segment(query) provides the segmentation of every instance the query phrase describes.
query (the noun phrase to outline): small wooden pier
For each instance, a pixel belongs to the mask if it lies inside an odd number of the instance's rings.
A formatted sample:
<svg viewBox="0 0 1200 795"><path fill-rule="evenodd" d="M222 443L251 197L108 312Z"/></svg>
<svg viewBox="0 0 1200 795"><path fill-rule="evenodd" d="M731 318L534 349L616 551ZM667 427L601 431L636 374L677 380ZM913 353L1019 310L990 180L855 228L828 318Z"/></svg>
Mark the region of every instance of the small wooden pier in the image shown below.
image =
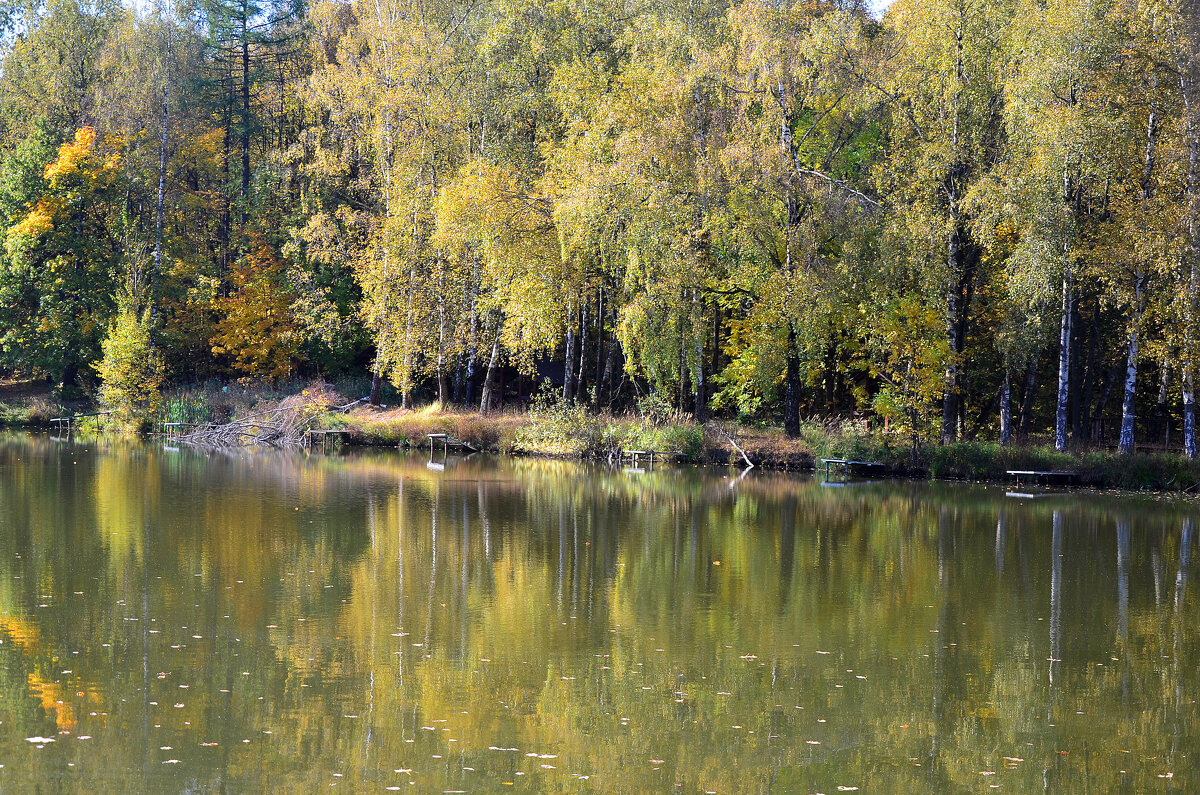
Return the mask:
<svg viewBox="0 0 1200 795"><path fill-rule="evenodd" d="M162 436L166 439L171 440L178 439L187 434L187 429L192 428L201 427L200 423L171 422L162 422Z"/></svg>
<svg viewBox="0 0 1200 795"><path fill-rule="evenodd" d="M1013 478L1018 486L1024 481L1047 485L1073 485L1077 480L1077 472L1066 470L1006 470L1007 475Z"/></svg>
<svg viewBox="0 0 1200 795"><path fill-rule="evenodd" d="M628 457L631 466L636 468L638 463L642 458L646 458L649 463L648 470L653 470L656 457L681 457L685 454L679 451L667 451L645 450L626 449L621 451L621 464Z"/></svg>
<svg viewBox="0 0 1200 795"><path fill-rule="evenodd" d="M336 437L350 433L350 429L310 429L305 432L304 438L304 442L306 449L311 449L313 445L313 438L318 436L321 440L322 453L325 453L330 442L330 437Z"/></svg>
<svg viewBox="0 0 1200 795"><path fill-rule="evenodd" d="M431 444L431 456L439 440L443 445L444 455L448 455L449 450L452 448L468 450L472 452L480 452L477 448L466 442L452 435L443 433L438 433L434 434L427 434Z"/></svg>
<svg viewBox="0 0 1200 795"><path fill-rule="evenodd" d="M57 425L58 431L58 438L64 438L64 429L68 439L71 431L72 424L77 420L90 417L106 416L111 414L111 411L103 411L84 414L75 415L64 417L51 418L50 423Z"/></svg>
<svg viewBox="0 0 1200 795"><path fill-rule="evenodd" d="M881 462L835 458L820 459L825 468L825 477L826 481L830 480L831 474L831 469L840 466L842 470L843 479L849 476L853 468L882 473L886 470L886 465Z"/></svg>

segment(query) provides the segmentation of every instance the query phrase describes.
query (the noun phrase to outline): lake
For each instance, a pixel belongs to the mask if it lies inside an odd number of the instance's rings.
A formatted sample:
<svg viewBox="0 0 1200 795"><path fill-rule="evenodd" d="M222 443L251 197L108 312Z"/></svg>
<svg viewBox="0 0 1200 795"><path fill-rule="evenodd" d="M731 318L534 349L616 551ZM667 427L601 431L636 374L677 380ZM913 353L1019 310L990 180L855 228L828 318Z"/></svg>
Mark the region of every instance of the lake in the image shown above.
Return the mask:
<svg viewBox="0 0 1200 795"><path fill-rule="evenodd" d="M1196 586L1189 587L1196 503L1081 492L1013 498L1001 487L900 481L829 486L809 477L687 469L628 471L544 460L403 456L389 450L326 456L274 451L199 452L112 441L56 442L43 435L0 436L0 789L59 791L409 791L721 792L1194 791L1200 786L1200 626Z"/></svg>

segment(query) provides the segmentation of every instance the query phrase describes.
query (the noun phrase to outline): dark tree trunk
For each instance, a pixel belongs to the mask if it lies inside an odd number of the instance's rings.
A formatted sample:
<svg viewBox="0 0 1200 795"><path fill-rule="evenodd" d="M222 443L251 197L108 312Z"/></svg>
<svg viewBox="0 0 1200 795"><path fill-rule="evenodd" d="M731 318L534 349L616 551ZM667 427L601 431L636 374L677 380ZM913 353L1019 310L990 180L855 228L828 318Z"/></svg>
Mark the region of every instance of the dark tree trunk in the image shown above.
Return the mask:
<svg viewBox="0 0 1200 795"><path fill-rule="evenodd" d="M1091 439L1091 408L1096 381L1095 372L1097 365L1096 356L1100 334L1098 322L1098 312L1092 311L1092 326L1089 341L1087 361L1079 413L1079 422L1076 432L1077 438Z"/></svg>
<svg viewBox="0 0 1200 795"><path fill-rule="evenodd" d="M462 390L464 377L465 359L461 351L456 355L455 372L452 394L452 399L455 404L461 404L463 395Z"/></svg>
<svg viewBox="0 0 1200 795"><path fill-rule="evenodd" d="M1122 362L1118 359L1114 363L1105 382L1104 388L1093 412L1094 424L1099 423L1101 427L1101 432L1098 436L1102 440L1105 436L1103 428L1105 417L1105 410L1111 394L1112 388L1119 376L1122 369Z"/></svg>
<svg viewBox="0 0 1200 795"><path fill-rule="evenodd" d="M463 380L463 391L461 400L469 406L473 401L473 381L475 373L475 363L477 355L477 306L476 302L478 286L478 259L476 256L473 261L472 281L470 285L469 308L468 343L466 361L466 370ZM456 385L456 402L460 401L458 389Z"/></svg>
<svg viewBox="0 0 1200 795"><path fill-rule="evenodd" d="M721 322L722 314L720 304L714 301L713 314L713 324L711 354L711 365L710 372L715 376L719 375L721 371L721 346L720 342Z"/></svg>
<svg viewBox="0 0 1200 795"><path fill-rule="evenodd" d="M596 308L595 361L594 384L596 392L596 402L597 408L603 401L601 385L603 375L605 338L604 329L604 313L603 286L597 290Z"/></svg>
<svg viewBox="0 0 1200 795"><path fill-rule="evenodd" d="M795 438L799 436L800 428L799 408L801 383L800 370L800 364L794 327L789 323L787 351L786 355L784 423L785 431L788 437Z"/></svg>
<svg viewBox="0 0 1200 795"><path fill-rule="evenodd" d="M1086 363L1077 356L1072 358L1070 375L1071 385L1069 392L1068 415L1072 438L1077 439L1081 438L1080 425L1082 414L1082 391L1081 386L1086 370ZM1088 329L1082 327L1078 298L1072 308L1072 349L1076 351L1084 350L1089 341Z"/></svg>
<svg viewBox="0 0 1200 795"><path fill-rule="evenodd" d="M568 403L574 401L575 390L574 368L576 343L575 324L575 315L570 304L568 304L566 326L566 337L564 365L564 382L562 396L563 400Z"/></svg>
<svg viewBox="0 0 1200 795"><path fill-rule="evenodd" d="M699 291L694 289L692 293L693 316L695 320L693 327L694 352L697 360L696 365L696 374L694 388L694 415L697 422L703 423L706 419L706 405L707 401L705 377L704 356L705 339L703 332L705 325L700 304Z"/></svg>
<svg viewBox="0 0 1200 795"><path fill-rule="evenodd" d="M614 380L616 376L617 357L620 351L620 343L616 333L617 317L615 311L610 308L611 324L612 326L602 381L601 390L605 396L605 405L610 408L615 397L614 390Z"/></svg>
<svg viewBox="0 0 1200 795"><path fill-rule="evenodd" d="M957 404L958 374L956 355L959 346L958 337L958 315L960 303L958 289L959 234L957 228L950 234L949 257L951 270L950 287L947 292L946 329L948 349L951 357L946 367L943 400L941 443L945 445L954 442L956 435L958 408Z"/></svg>
<svg viewBox="0 0 1200 795"><path fill-rule="evenodd" d="M497 329L492 346L488 365L481 393L480 412L485 414L490 410L493 399L494 385L499 358L500 340L499 327Z"/></svg>
<svg viewBox="0 0 1200 795"><path fill-rule="evenodd" d="M218 294L223 297L227 297L229 293L229 269L232 210L230 192L230 159L231 143L230 130L232 122L232 103L223 85L222 92L224 100L223 117L224 115L222 172L221 213L219 234L220 238Z"/></svg>
<svg viewBox="0 0 1200 795"><path fill-rule="evenodd" d="M243 2L241 10L241 113L239 135L239 143L241 158L241 226L246 227L248 213L248 198L250 183L250 157L249 150L250 128L250 99L248 17L249 11L247 3Z"/></svg>
<svg viewBox="0 0 1200 795"><path fill-rule="evenodd" d="M585 382L588 339L587 331L588 315L588 305L586 301L581 299L580 304L578 354L577 371L575 377L575 398L578 403L586 403L586 386Z"/></svg>
<svg viewBox="0 0 1200 795"><path fill-rule="evenodd" d="M381 398L382 380L381 376L378 370L378 364L372 372L372 379L369 400L370 405L379 407Z"/></svg>
<svg viewBox="0 0 1200 795"><path fill-rule="evenodd" d="M78 365L72 362L64 365L61 378L61 386L64 390L75 385L78 377Z"/></svg>
<svg viewBox="0 0 1200 795"><path fill-rule="evenodd" d="M1022 438L1027 437L1031 429L1033 400L1036 392L1036 380L1038 368L1038 354L1034 353L1029 361L1025 382L1025 389L1020 410L1019 433Z"/></svg>

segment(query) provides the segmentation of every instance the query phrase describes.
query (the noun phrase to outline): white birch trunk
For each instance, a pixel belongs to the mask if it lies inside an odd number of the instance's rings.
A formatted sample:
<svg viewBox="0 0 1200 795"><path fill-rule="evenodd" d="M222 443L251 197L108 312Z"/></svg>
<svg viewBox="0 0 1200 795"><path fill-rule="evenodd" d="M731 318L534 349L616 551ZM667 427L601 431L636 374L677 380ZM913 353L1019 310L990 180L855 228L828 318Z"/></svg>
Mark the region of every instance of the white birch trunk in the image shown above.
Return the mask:
<svg viewBox="0 0 1200 795"><path fill-rule="evenodd" d="M1193 379L1196 342L1196 325L1198 269L1200 258L1200 205L1200 126L1197 122L1197 111L1194 93L1196 88L1192 59L1186 56L1180 60L1180 82L1188 144L1188 165L1186 178L1187 216L1187 245L1185 250L1187 281L1185 299L1184 339L1182 385L1183 397L1184 450L1189 459L1196 459L1200 453L1196 437L1196 409Z"/></svg>
<svg viewBox="0 0 1200 795"><path fill-rule="evenodd" d="M1139 271L1135 277L1135 299L1134 314L1131 324L1129 338L1124 395L1122 406L1122 418L1118 448L1119 452L1127 454L1134 452L1135 436L1134 432L1137 367L1137 361L1139 350L1139 331L1142 308L1142 295L1144 275Z"/></svg>
<svg viewBox="0 0 1200 795"><path fill-rule="evenodd" d="M575 316L571 304L568 302L566 320L566 337L564 367L564 380L562 398L564 402L569 403L574 400L574 366L576 341L575 330Z"/></svg>
<svg viewBox="0 0 1200 795"><path fill-rule="evenodd" d="M500 329L498 322L488 365L481 394L480 413L486 413L490 410L493 394L494 379L499 357L500 341Z"/></svg>
<svg viewBox="0 0 1200 795"><path fill-rule="evenodd" d="M161 273L163 241L165 182L169 120L168 106L169 92L170 46L170 28L168 27L161 100L162 108L157 198L155 244L153 270L149 279L147 300L149 304L152 327L157 318L157 283Z"/></svg>
<svg viewBox="0 0 1200 795"><path fill-rule="evenodd" d="M1195 426L1195 401L1193 387L1193 367L1190 357L1184 362L1183 383L1183 415L1184 447L1185 453L1189 459L1196 459L1198 454Z"/></svg>
<svg viewBox="0 0 1200 795"><path fill-rule="evenodd" d="M1121 426L1118 451L1123 454L1134 453L1135 441L1134 435L1137 364L1140 326L1143 309L1143 293L1146 274L1140 267L1135 271L1133 315L1131 319ZM1156 156L1157 122L1156 110L1152 107L1147 124L1147 136L1142 183L1142 203L1148 203L1152 195L1153 186L1152 179ZM1152 86L1157 87L1156 78Z"/></svg>
<svg viewBox="0 0 1200 795"><path fill-rule="evenodd" d="M1000 412L1000 442L1003 446L1009 444L1011 440L1011 390L1009 377L1007 371L1001 389Z"/></svg>
<svg viewBox="0 0 1200 795"><path fill-rule="evenodd" d="M1062 315L1060 333L1060 347L1055 434L1055 446L1057 451L1065 451L1067 447L1067 434L1070 356L1071 324L1073 289L1071 274L1069 268L1063 279Z"/></svg>

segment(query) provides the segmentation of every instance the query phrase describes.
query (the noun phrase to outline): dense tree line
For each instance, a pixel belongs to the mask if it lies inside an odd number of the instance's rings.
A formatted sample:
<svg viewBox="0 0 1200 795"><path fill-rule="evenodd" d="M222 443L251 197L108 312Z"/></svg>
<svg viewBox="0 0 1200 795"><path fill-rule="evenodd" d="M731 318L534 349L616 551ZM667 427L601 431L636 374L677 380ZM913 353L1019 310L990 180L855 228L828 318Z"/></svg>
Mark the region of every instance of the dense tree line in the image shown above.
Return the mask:
<svg viewBox="0 0 1200 795"><path fill-rule="evenodd" d="M1200 10L1192 0L900 0L878 19L856 1L701 3L655 0L319 0L198 0L134 11L111 0L32 0L4 6L5 50L0 78L0 366L73 384L100 378L111 401L132 390L152 394L165 380L366 371L394 384L406 406L421 398L493 408L505 399L505 371L555 381L560 398L604 409L652 396L702 418L712 412L779 420L794 434L802 416L870 410L916 440L1053 432L1057 441L1159 438L1173 421L1193 457L1200 245Z"/></svg>

